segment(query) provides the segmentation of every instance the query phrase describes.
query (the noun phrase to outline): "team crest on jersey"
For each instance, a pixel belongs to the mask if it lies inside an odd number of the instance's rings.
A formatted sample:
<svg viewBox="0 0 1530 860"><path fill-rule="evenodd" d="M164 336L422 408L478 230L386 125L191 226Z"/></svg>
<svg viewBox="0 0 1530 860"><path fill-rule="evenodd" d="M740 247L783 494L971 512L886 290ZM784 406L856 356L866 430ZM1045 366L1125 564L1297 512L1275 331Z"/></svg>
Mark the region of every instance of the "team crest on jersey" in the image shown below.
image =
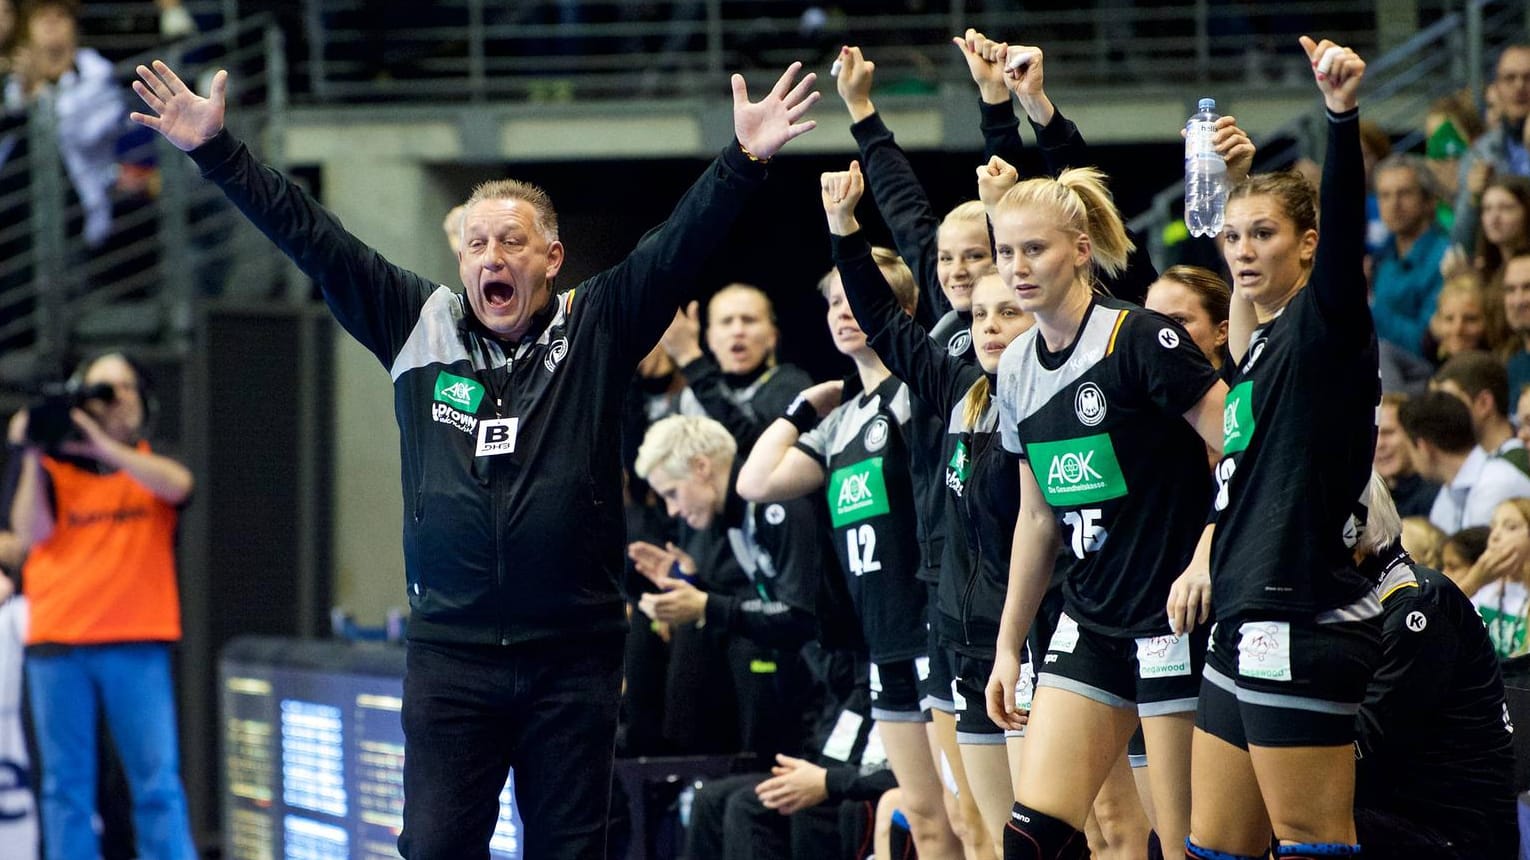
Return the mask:
<svg viewBox="0 0 1530 860"><path fill-rule="evenodd" d="M868 453L875 453L881 451L886 445L889 433L888 423L883 416L877 415L868 425L863 436L863 446Z"/></svg>
<svg viewBox="0 0 1530 860"><path fill-rule="evenodd" d="M1158 337L1159 344L1167 349L1174 349L1179 345L1180 341L1178 334L1171 328L1165 327L1159 330Z"/></svg>
<svg viewBox="0 0 1530 860"><path fill-rule="evenodd" d="M1252 346L1248 356L1242 368L1243 372L1247 373L1259 359L1266 346L1267 341L1263 338L1259 338Z"/></svg>
<svg viewBox="0 0 1530 860"><path fill-rule="evenodd" d="M1085 382L1077 391L1075 398L1075 409L1078 420L1086 426L1092 427L1100 424L1105 418L1107 406L1104 394L1094 382Z"/></svg>
<svg viewBox="0 0 1530 860"><path fill-rule="evenodd" d="M549 373L554 372L557 366L566 355L568 348L568 342L566 338L558 338L551 343L544 359L544 366Z"/></svg>
<svg viewBox="0 0 1530 860"><path fill-rule="evenodd" d="M954 334L948 342L948 351L951 356L955 357L959 357L965 354L969 349L971 345L971 334L969 330L961 330Z"/></svg>
<svg viewBox="0 0 1530 860"><path fill-rule="evenodd" d="M770 525L780 525L785 520L785 512L783 506L779 504L771 504L765 509L764 516L766 522Z"/></svg>

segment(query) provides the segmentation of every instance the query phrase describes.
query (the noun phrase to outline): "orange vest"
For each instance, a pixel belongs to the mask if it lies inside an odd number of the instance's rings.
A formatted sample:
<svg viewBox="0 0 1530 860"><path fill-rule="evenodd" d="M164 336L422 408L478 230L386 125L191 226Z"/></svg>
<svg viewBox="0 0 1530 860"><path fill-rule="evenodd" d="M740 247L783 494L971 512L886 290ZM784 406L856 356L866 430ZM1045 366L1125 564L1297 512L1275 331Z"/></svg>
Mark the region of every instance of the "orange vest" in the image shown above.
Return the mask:
<svg viewBox="0 0 1530 860"><path fill-rule="evenodd" d="M45 456L41 461L53 485L55 527L47 539L34 545L24 567L24 586L31 608L27 643L90 644L141 641L177 641L181 634L174 551L178 510L157 497L122 470L102 476ZM140 441L137 449L147 453L149 444Z"/></svg>

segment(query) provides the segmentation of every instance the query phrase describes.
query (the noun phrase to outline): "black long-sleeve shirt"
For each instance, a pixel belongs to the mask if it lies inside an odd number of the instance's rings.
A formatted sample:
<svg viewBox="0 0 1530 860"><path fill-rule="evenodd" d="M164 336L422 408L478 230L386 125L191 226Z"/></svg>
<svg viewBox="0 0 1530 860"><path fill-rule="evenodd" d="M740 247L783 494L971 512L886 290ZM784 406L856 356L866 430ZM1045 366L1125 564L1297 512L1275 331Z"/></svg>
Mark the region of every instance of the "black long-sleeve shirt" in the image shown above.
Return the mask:
<svg viewBox="0 0 1530 860"><path fill-rule="evenodd" d="M1415 565L1400 550L1391 555L1376 590L1383 607L1382 661L1371 681L1357 720L1357 809L1374 809L1416 820L1451 839L1468 856L1492 859L1513 857L1517 834L1514 807L1512 736L1497 655L1473 603L1439 572Z"/></svg>
<svg viewBox="0 0 1530 860"><path fill-rule="evenodd" d="M1255 329L1241 366L1230 381L1224 418L1224 455L1217 468L1216 526L1211 557L1213 604L1222 621L1251 614L1304 620L1364 598L1372 585L1351 559L1357 530L1358 502L1370 478L1376 435L1376 407L1380 399L1378 346L1363 272L1365 194L1357 110L1329 117L1329 137L1321 190L1322 234L1309 280L1276 317Z"/></svg>

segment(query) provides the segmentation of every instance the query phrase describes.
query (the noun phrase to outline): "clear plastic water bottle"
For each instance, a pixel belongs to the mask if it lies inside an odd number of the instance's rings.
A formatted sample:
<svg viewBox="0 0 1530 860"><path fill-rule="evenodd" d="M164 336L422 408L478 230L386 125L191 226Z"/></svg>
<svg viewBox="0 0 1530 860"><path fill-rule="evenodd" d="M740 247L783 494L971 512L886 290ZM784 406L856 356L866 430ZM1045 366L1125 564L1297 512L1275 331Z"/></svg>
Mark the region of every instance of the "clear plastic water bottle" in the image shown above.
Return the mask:
<svg viewBox="0 0 1530 860"><path fill-rule="evenodd" d="M1197 113L1190 118L1186 127L1185 158L1185 223L1193 236L1216 236L1223 228L1228 189L1226 162L1213 145L1218 115L1214 99L1206 98L1199 101Z"/></svg>

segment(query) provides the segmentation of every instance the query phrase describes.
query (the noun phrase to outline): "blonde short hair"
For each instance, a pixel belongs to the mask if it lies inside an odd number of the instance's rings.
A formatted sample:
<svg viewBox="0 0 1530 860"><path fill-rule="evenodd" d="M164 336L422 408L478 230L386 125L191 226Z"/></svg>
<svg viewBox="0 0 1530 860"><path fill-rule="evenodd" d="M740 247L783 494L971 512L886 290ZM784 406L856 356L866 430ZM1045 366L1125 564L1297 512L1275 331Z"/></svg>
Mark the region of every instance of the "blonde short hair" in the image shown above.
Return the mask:
<svg viewBox="0 0 1530 860"><path fill-rule="evenodd" d="M737 443L730 433L717 421L702 416L674 415L659 420L650 426L645 434L636 458L635 473L645 481L656 468L670 477L678 479L691 475L693 461L699 457L705 457L717 465L730 467L737 452Z"/></svg>

